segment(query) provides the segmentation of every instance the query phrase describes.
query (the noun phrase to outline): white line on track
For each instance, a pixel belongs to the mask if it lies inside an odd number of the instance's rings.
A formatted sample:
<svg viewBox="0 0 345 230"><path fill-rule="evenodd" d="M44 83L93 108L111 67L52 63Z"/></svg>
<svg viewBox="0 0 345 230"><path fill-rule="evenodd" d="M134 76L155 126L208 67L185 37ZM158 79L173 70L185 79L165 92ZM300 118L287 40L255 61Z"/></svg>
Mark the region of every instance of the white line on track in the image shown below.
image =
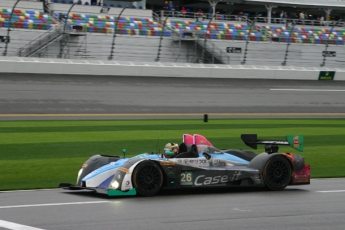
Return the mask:
<svg viewBox="0 0 345 230"><path fill-rule="evenodd" d="M22 225L15 223L2 220L0 220L0 227L13 230L43 230L43 229L32 227L26 225Z"/></svg>
<svg viewBox="0 0 345 230"><path fill-rule="evenodd" d="M324 193L338 193L345 192L345 190L329 190L327 191L317 191L315 192Z"/></svg>
<svg viewBox="0 0 345 230"><path fill-rule="evenodd" d="M269 90L276 91L301 91L316 92L345 92L345 90L338 90L322 89L271 89Z"/></svg>
<svg viewBox="0 0 345 230"><path fill-rule="evenodd" d="M70 205L83 204L91 204L104 203L108 203L111 201L90 201L88 202L79 202L61 203L56 203L38 204L34 204L22 205L4 206L0 206L0 209L15 208L33 207L50 206Z"/></svg>
<svg viewBox="0 0 345 230"><path fill-rule="evenodd" d="M59 190L59 188L56 188L52 189L38 189L22 190L14 190L4 191L0 191L0 193L8 193L23 192L29 192L42 191L46 191Z"/></svg>

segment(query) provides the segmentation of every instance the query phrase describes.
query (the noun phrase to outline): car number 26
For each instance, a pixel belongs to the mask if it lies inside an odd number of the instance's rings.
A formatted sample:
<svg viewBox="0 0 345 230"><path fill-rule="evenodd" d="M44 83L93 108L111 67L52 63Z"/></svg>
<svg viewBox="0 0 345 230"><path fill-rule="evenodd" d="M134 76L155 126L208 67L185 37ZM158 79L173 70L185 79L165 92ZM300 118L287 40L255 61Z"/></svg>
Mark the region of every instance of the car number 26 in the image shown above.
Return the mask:
<svg viewBox="0 0 345 230"><path fill-rule="evenodd" d="M192 185L193 183L193 176L192 172L182 172L181 174L180 181L181 185Z"/></svg>

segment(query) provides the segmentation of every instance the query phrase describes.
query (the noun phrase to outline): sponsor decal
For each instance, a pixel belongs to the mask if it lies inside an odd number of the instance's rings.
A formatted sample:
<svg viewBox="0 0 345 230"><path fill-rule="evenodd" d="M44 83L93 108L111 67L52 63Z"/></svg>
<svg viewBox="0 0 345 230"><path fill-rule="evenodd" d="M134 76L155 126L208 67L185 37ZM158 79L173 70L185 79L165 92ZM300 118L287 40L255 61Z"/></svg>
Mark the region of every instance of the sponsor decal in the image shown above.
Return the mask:
<svg viewBox="0 0 345 230"><path fill-rule="evenodd" d="M290 144L286 141L263 141L260 143L267 144L278 144L279 146L279 144L283 145Z"/></svg>
<svg viewBox="0 0 345 230"><path fill-rule="evenodd" d="M240 171L235 171L231 179L231 181L234 181L239 179L239 178L242 174L242 172Z"/></svg>
<svg viewBox="0 0 345 230"><path fill-rule="evenodd" d="M88 164L84 164L83 163L82 168L87 168L88 166Z"/></svg>
<svg viewBox="0 0 345 230"><path fill-rule="evenodd" d="M218 159L213 159L209 162L212 162L213 166L225 166L226 165L225 161Z"/></svg>
<svg viewBox="0 0 345 230"><path fill-rule="evenodd" d="M171 161L160 161L160 164L163 166L174 166L175 164L175 162Z"/></svg>
<svg viewBox="0 0 345 230"><path fill-rule="evenodd" d="M255 183L258 184L262 183L261 182L261 180L259 179L255 179Z"/></svg>
<svg viewBox="0 0 345 230"><path fill-rule="evenodd" d="M130 173L130 170L126 168L122 167L121 166L118 170L126 173Z"/></svg>
<svg viewBox="0 0 345 230"><path fill-rule="evenodd" d="M226 175L220 176L222 175L211 177L206 177L205 175L201 175L197 177L196 178L194 184L196 186L208 185L222 183L226 183L228 181L229 177Z"/></svg>
<svg viewBox="0 0 345 230"><path fill-rule="evenodd" d="M294 177L293 182L300 183L305 183L309 182L309 178L295 178Z"/></svg>
<svg viewBox="0 0 345 230"><path fill-rule="evenodd" d="M293 148L299 148L300 144L299 136L295 136L293 139Z"/></svg>
<svg viewBox="0 0 345 230"><path fill-rule="evenodd" d="M168 175L174 175L175 173L175 168L173 167L167 167Z"/></svg>
<svg viewBox="0 0 345 230"><path fill-rule="evenodd" d="M207 165L208 163L206 159L187 159L183 160L184 165L185 164L192 165Z"/></svg>
<svg viewBox="0 0 345 230"><path fill-rule="evenodd" d="M192 172L182 172L180 176L180 184L183 185L193 185L193 176Z"/></svg>
<svg viewBox="0 0 345 230"><path fill-rule="evenodd" d="M240 47L227 47L226 49L227 53L241 53L242 52L242 48Z"/></svg>
<svg viewBox="0 0 345 230"><path fill-rule="evenodd" d="M126 181L125 185L126 187L130 187L131 182L130 181Z"/></svg>
<svg viewBox="0 0 345 230"><path fill-rule="evenodd" d="M319 75L319 79L317 80L334 80L335 75L335 71L320 71Z"/></svg>

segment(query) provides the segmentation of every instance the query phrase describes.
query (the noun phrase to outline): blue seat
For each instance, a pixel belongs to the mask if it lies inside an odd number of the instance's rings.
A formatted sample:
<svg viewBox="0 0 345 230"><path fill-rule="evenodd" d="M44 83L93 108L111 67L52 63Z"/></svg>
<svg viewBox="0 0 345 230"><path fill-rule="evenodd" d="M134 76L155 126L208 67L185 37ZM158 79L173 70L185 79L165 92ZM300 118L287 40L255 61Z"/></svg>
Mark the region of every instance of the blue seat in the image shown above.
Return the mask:
<svg viewBox="0 0 345 230"><path fill-rule="evenodd" d="M118 4L117 7L122 8L122 5L120 4Z"/></svg>
<svg viewBox="0 0 345 230"><path fill-rule="evenodd" d="M211 34L211 39L218 39L218 36L215 34Z"/></svg>
<svg viewBox="0 0 345 230"><path fill-rule="evenodd" d="M93 1L92 6L96 6L97 4L98 3L94 2Z"/></svg>
<svg viewBox="0 0 345 230"><path fill-rule="evenodd" d="M132 5L131 7L132 9L136 9L136 6Z"/></svg>
<svg viewBox="0 0 345 230"><path fill-rule="evenodd" d="M62 4L66 4L66 1L64 0L61 1Z"/></svg>
<svg viewBox="0 0 345 230"><path fill-rule="evenodd" d="M84 5L89 5L88 1L87 3L86 1Z"/></svg>
<svg viewBox="0 0 345 230"><path fill-rule="evenodd" d="M103 3L103 6L107 6L107 4L105 3Z"/></svg>
<svg viewBox="0 0 345 230"><path fill-rule="evenodd" d="M143 9L143 7L141 6L139 6L139 9Z"/></svg>
<svg viewBox="0 0 345 230"><path fill-rule="evenodd" d="M74 2L71 0L69 2L69 4L73 4ZM78 4L79 4L79 3L78 2Z"/></svg>
<svg viewBox="0 0 345 230"><path fill-rule="evenodd" d="M344 45L344 41L342 40L337 40L337 45Z"/></svg>
<svg viewBox="0 0 345 230"><path fill-rule="evenodd" d="M110 7L115 7L115 5L114 4L110 4Z"/></svg>
<svg viewBox="0 0 345 230"><path fill-rule="evenodd" d="M53 0L54 3L58 3L58 0Z"/></svg>

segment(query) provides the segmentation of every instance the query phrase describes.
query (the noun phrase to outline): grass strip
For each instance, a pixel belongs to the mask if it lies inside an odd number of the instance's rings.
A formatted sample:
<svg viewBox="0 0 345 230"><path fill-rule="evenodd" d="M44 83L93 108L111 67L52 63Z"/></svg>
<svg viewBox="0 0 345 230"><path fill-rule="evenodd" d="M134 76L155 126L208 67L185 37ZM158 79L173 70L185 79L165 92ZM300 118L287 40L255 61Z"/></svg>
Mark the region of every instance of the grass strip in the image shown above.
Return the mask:
<svg viewBox="0 0 345 230"><path fill-rule="evenodd" d="M126 147L128 153L127 157L133 156L143 152L161 152L166 142L180 142L184 133L192 134L197 133L205 136L217 147L221 149L231 148L250 149L240 139L240 134L257 133L260 139L284 139L287 134L300 134L305 136L305 149L304 153L299 153L288 147L281 147L280 151L294 152L305 157L306 163L311 164L312 178L329 177L345 177L345 157L344 153L345 147L345 119L211 119L206 123L201 120L187 120L126 120L50 121L0 121L0 190L44 188L54 188L61 182L75 183L77 172L86 159L95 154L122 155L121 150ZM263 146L259 149L254 151L263 152Z"/></svg>

